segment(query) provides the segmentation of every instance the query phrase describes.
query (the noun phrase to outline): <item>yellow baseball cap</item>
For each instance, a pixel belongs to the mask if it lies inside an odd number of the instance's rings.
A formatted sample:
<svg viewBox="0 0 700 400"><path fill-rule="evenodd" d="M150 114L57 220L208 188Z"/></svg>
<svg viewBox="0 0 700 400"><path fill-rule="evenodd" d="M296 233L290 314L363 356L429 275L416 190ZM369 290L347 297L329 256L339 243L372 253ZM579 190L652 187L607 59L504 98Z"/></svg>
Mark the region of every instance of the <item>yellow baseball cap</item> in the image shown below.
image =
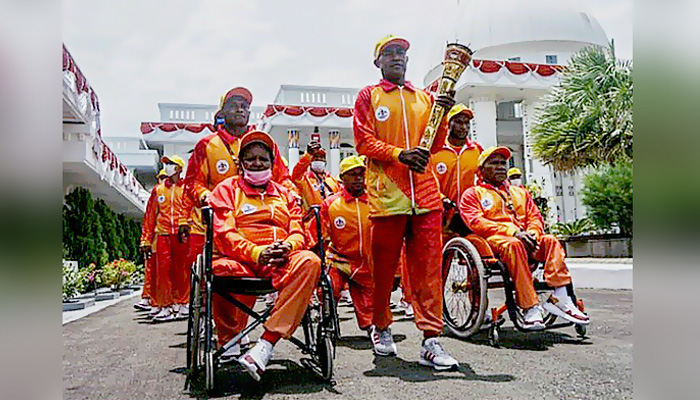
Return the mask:
<svg viewBox="0 0 700 400"><path fill-rule="evenodd" d="M340 175L341 175L350 170L360 167L365 168L365 164L361 158L357 156L350 156L343 159L340 163Z"/></svg>
<svg viewBox="0 0 700 400"><path fill-rule="evenodd" d="M383 38L375 45L374 54L375 61L379 56L382 49L391 43L397 43L402 46L405 50L409 50L410 44L405 38L389 35Z"/></svg>
<svg viewBox="0 0 700 400"><path fill-rule="evenodd" d="M479 155L478 162L478 166L481 167L491 156L495 154L499 154L503 156L508 160L512 155L511 151L508 147L502 146L491 146L485 150Z"/></svg>
<svg viewBox="0 0 700 400"><path fill-rule="evenodd" d="M156 176L157 180L158 179L162 177L164 178L168 176L164 169L161 169L157 175Z"/></svg>
<svg viewBox="0 0 700 400"><path fill-rule="evenodd" d="M161 162L166 163L170 163L178 165L183 169L185 168L185 163L183 159L179 156L177 155L173 155L171 156L164 156L161 158Z"/></svg>
<svg viewBox="0 0 700 400"><path fill-rule="evenodd" d="M455 104L450 110L447 115L448 122L449 121L455 116L461 113L463 113L469 117L469 119L473 119L474 116L473 113L468 107L461 103L457 104Z"/></svg>
<svg viewBox="0 0 700 400"><path fill-rule="evenodd" d="M508 178L509 178L514 175L521 175L522 177L522 172L519 168L513 167L514 168L510 168L507 173Z"/></svg>

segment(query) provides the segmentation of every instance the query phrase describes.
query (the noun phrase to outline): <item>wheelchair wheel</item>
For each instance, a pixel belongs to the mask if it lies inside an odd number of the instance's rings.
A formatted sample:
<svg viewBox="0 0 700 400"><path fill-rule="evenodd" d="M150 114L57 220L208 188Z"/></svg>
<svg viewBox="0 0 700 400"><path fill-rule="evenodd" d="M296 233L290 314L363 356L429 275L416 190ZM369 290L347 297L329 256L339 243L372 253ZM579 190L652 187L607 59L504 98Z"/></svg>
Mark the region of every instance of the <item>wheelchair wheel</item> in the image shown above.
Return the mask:
<svg viewBox="0 0 700 400"><path fill-rule="evenodd" d="M212 289L211 282L206 282L205 291L205 301L204 322L205 340L203 344L204 346L205 387L207 392L212 392L215 387L215 369L214 358L213 356L216 350L216 347L213 342L212 309Z"/></svg>
<svg viewBox="0 0 700 400"><path fill-rule="evenodd" d="M197 367L202 363L197 363L201 332L200 310L201 304L201 287L200 283L201 275L201 255L198 255L197 259L193 265L193 269L191 277L189 309L187 337L187 367L190 373L196 373Z"/></svg>
<svg viewBox="0 0 700 400"><path fill-rule="evenodd" d="M319 339L316 350L316 357L319 365L320 371L319 377L326 382L330 382L333 376L334 346L332 340L329 336L324 334L317 339Z"/></svg>
<svg viewBox="0 0 700 400"><path fill-rule="evenodd" d="M442 270L444 279L443 294L443 316L448 331L459 338L465 339L477 332L484 319L485 312L488 306L487 293L487 282L484 266L478 251L467 239L457 237L450 240L446 245L443 251L442 264Z"/></svg>

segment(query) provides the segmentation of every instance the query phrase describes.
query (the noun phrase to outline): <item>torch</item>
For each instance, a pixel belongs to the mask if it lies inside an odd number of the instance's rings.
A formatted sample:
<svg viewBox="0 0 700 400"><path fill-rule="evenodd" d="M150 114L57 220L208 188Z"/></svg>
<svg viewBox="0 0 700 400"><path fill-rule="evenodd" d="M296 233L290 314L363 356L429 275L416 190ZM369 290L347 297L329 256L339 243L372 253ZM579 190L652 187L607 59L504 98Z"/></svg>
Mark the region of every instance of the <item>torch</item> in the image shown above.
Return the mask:
<svg viewBox="0 0 700 400"><path fill-rule="evenodd" d="M453 90L456 83L470 62L472 57L473 52L466 46L458 43L449 43L446 48L445 56L443 64L443 71L438 85L437 96L446 95ZM441 121L444 115L448 111L444 107L436 103L433 103L429 120L422 137L419 146L427 151L431 148Z"/></svg>

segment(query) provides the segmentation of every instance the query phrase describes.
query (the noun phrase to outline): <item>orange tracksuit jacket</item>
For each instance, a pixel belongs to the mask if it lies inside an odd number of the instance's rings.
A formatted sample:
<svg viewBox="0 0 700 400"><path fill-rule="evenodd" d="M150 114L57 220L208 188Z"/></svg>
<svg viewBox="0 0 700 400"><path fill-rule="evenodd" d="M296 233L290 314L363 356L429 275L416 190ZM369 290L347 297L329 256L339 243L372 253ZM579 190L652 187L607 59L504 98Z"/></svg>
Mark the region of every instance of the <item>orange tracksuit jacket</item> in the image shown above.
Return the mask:
<svg viewBox="0 0 700 400"><path fill-rule="evenodd" d="M448 143L432 157L435 165L436 175L439 182L441 194L458 204L463 191L475 184L475 179L478 168L478 158L483 149L478 143L468 140L462 148L457 148Z"/></svg>
<svg viewBox="0 0 700 400"><path fill-rule="evenodd" d="M552 287L564 286L572 281L564 261L565 252L559 241L552 235L545 235L543 219L528 190L505 182L498 188L480 181L477 185L465 190L460 200L459 207L461 215L466 225L476 234L484 238L507 266L516 289L516 298L520 307L527 309L539 303L533 284L533 280L529 263L530 258L544 263L544 280ZM521 230L533 233L537 239L538 245L533 254L529 254L521 241L512 235Z"/></svg>
<svg viewBox="0 0 700 400"><path fill-rule="evenodd" d="M402 150L418 146L428 121L432 106L433 100L430 94L414 87L408 81L402 88L382 78L379 84L368 86L360 91L356 101L353 125L356 148L359 154L367 156L367 190L370 198L370 216L386 216L406 214L424 214L430 211L438 211L442 209L439 185L435 175L435 162L431 160L425 173L421 174L411 172L406 165L397 160ZM446 117L442 122L430 151L434 154L442 148L448 131Z"/></svg>
<svg viewBox="0 0 700 400"><path fill-rule="evenodd" d="M366 193L358 198L352 196L342 187L340 192L327 198L321 205L322 226L324 231L324 237L330 238L330 244L326 252L326 258L333 268L329 272L332 281L334 296L338 299L342 289L347 282L353 299L353 305L360 329L367 329L372 324L373 308L373 279L369 263L371 255L369 213L368 197ZM311 220L311 231L316 231L316 222Z"/></svg>
<svg viewBox="0 0 700 400"><path fill-rule="evenodd" d="M142 225L141 246L151 246L155 235L177 235L179 226L180 216L182 211L178 204L183 193L183 186L181 183L177 184L173 184L168 180L157 185L152 190L151 195L147 203L146 210L143 220Z"/></svg>
<svg viewBox="0 0 700 400"><path fill-rule="evenodd" d="M237 165L240 142L240 138L227 133L222 127L216 133L208 135L197 143L189 160L185 181L185 186L187 194L197 201L195 205L200 203L204 195L211 192L215 186L230 177L239 175ZM284 185L287 189L296 192L296 188L290 179L288 170L277 148L275 149L273 168L273 180Z"/></svg>
<svg viewBox="0 0 700 400"><path fill-rule="evenodd" d="M273 286L279 291L274 310L264 326L266 330L277 333L286 338L291 336L300 323L320 275L321 260L313 253L304 249L306 244L302 223L302 212L296 201L296 197L283 186L274 182L269 183L265 192L260 193L251 187L240 177L227 179L215 188L210 198L210 203L214 213L214 233L215 259L213 263L213 273L218 276L253 276L272 279ZM213 310L219 336L219 343L224 344L245 327L248 315L225 300L215 297L213 304ZM265 248L276 241L290 243L292 250L288 255L288 263L281 267L257 264L260 255ZM235 296L250 308L254 305L255 296Z"/></svg>
<svg viewBox="0 0 700 400"><path fill-rule="evenodd" d="M305 154L294 167L292 173L291 178L292 182L296 185L298 192L302 199L305 209L307 209L312 205L317 205L322 203L324 199L338 192L341 184L327 172L324 172L322 183L319 179L319 175L313 172L309 167L313 157L309 154Z"/></svg>
<svg viewBox="0 0 700 400"><path fill-rule="evenodd" d="M179 242L177 235L179 226L178 222L183 211L179 206L184 190L181 182L174 184L169 180L155 186L148 201L142 225L141 245L152 245L156 243L155 261L152 268L151 289L151 296L152 304L157 307L162 307L174 304L186 304L189 299L189 268L184 267L187 261L188 245ZM157 235L157 240L153 240Z"/></svg>

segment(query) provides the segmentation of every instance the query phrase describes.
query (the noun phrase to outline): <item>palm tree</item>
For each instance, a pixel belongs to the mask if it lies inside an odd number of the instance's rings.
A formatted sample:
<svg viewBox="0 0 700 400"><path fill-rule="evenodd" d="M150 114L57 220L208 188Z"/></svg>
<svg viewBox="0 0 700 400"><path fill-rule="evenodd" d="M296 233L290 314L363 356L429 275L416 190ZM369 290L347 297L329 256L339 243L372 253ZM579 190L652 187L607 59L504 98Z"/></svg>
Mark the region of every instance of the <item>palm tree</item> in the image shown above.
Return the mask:
<svg viewBox="0 0 700 400"><path fill-rule="evenodd" d="M613 41L609 47L589 46L574 54L563 71L560 83L544 96L542 105L536 110L536 121L532 126L533 138L532 143L535 156L545 163L553 166L556 170L570 172L622 160L632 160L633 128L633 96L632 63L616 59Z"/></svg>

